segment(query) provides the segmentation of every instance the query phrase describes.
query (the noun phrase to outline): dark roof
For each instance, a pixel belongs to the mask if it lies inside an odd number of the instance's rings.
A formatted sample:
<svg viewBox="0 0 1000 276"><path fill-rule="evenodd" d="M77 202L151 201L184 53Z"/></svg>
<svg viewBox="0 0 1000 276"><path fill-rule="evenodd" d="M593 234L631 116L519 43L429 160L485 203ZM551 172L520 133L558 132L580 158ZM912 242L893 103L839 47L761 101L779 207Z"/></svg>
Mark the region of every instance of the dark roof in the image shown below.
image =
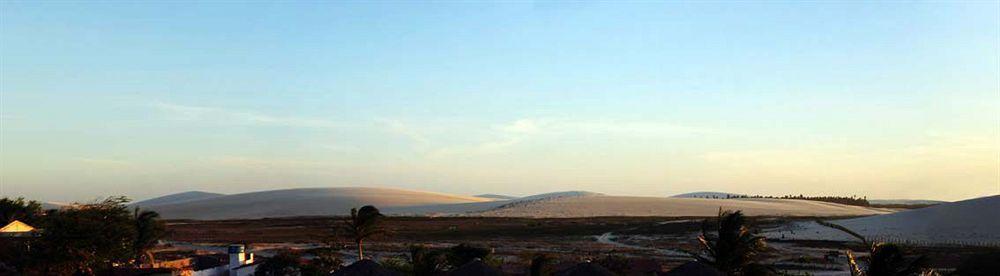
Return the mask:
<svg viewBox="0 0 1000 276"><path fill-rule="evenodd" d="M208 269L220 266L227 264L228 260L225 262L221 259L229 255L215 254L210 255L196 255L192 257L194 260L192 267L192 269L196 271Z"/></svg>
<svg viewBox="0 0 1000 276"><path fill-rule="evenodd" d="M615 274L609 270L597 264L589 262L583 262L585 263L580 263L564 270L555 273L556 276L614 276Z"/></svg>
<svg viewBox="0 0 1000 276"><path fill-rule="evenodd" d="M482 261L477 259L469 262L464 265L449 272L448 275L453 276L499 276L504 274L499 270L486 264Z"/></svg>
<svg viewBox="0 0 1000 276"><path fill-rule="evenodd" d="M667 272L662 275L677 276L723 276L724 274L712 267L700 262L694 261L689 261Z"/></svg>
<svg viewBox="0 0 1000 276"><path fill-rule="evenodd" d="M368 259L357 261L350 265L336 271L330 275L339 276L396 276L400 274L396 272L385 268L373 261Z"/></svg>

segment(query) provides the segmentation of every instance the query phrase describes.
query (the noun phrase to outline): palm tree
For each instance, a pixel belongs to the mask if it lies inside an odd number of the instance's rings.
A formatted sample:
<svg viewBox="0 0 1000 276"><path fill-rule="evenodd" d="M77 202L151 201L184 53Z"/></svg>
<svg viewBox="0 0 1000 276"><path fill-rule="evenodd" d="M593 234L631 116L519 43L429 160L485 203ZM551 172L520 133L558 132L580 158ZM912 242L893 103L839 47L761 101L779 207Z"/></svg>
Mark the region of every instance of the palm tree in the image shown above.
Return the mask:
<svg viewBox="0 0 1000 276"><path fill-rule="evenodd" d="M707 264L729 275L755 275L762 271L762 266L753 262L758 253L765 249L764 237L758 236L746 226L746 220L741 211L730 212L719 209L718 223L715 235L709 235L707 220L703 227L702 232L698 239L703 248L703 253L693 255L697 260Z"/></svg>
<svg viewBox="0 0 1000 276"><path fill-rule="evenodd" d="M818 224L839 230L857 238L869 248L869 256L868 266L862 269L852 251L847 250L848 260L852 276L908 276L933 274L933 270L928 270L929 260L924 256L909 257L905 255L902 248L894 244L868 241L865 237L843 226L823 221L816 220Z"/></svg>
<svg viewBox="0 0 1000 276"><path fill-rule="evenodd" d="M358 248L358 260L364 260L363 247L364 240L377 235L385 233L384 228L380 225L384 217L375 206L367 205L360 208L360 210L356 208L352 208L350 218L346 220L343 229L349 237L353 239Z"/></svg>
<svg viewBox="0 0 1000 276"><path fill-rule="evenodd" d="M142 210L135 208L133 216L136 236L133 242L133 251L136 257L136 262L140 264L140 258L145 257L150 266L155 265L155 259L152 250L157 242L165 233L164 226L159 220L160 215L156 211Z"/></svg>

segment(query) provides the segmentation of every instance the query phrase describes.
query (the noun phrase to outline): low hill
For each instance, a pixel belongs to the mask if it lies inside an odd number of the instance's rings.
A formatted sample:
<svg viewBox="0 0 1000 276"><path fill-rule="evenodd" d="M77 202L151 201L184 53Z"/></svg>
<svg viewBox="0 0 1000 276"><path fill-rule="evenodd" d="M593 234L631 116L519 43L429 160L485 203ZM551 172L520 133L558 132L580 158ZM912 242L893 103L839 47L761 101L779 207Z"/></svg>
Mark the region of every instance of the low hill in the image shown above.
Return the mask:
<svg viewBox="0 0 1000 276"><path fill-rule="evenodd" d="M347 187L349 188L312 188L275 190L228 195L169 204L147 206L160 213L164 218L179 219L220 219L307 216L348 215L351 208L367 205L375 205L388 214L409 212L406 208L410 207L464 203L487 202L494 200L484 198L399 189L379 188Z"/></svg>
<svg viewBox="0 0 1000 276"><path fill-rule="evenodd" d="M722 199L645 197L592 195L593 196L561 197L503 205L490 210L475 213L472 215L506 217L582 217L605 216L713 216L717 214L720 207L725 210L742 210L745 214L753 216L849 216L883 214L890 211L881 209L814 201L782 199Z"/></svg>
<svg viewBox="0 0 1000 276"><path fill-rule="evenodd" d="M187 192L177 193L136 202L131 205L138 206L151 206L158 205L173 204L197 200L206 199L224 196L224 194L199 191L189 191Z"/></svg>
<svg viewBox="0 0 1000 276"><path fill-rule="evenodd" d="M929 207L875 216L833 221L831 222L843 226L869 238L879 240L890 239L915 241L933 243L974 243L987 242L1000 246L1000 220L996 219L1000 216L1000 195L991 196L955 202L945 203ZM793 239L835 240L854 240L853 238L839 231L825 227L813 222L803 222L785 228L772 230L769 236Z"/></svg>

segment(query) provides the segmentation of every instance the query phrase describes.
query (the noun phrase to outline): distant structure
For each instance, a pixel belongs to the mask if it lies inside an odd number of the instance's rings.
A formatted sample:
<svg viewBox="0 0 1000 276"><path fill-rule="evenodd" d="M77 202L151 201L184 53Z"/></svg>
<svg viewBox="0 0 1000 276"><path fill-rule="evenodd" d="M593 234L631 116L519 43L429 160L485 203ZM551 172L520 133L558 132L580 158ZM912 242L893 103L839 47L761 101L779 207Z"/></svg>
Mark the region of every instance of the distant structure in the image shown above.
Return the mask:
<svg viewBox="0 0 1000 276"><path fill-rule="evenodd" d="M38 232L35 228L18 220L15 220L0 228L0 237L33 237Z"/></svg>
<svg viewBox="0 0 1000 276"><path fill-rule="evenodd" d="M256 270L257 265L254 261L254 253L248 253L245 246L241 244L233 244L228 246L229 264L226 266L230 276L236 276L253 275Z"/></svg>
<svg viewBox="0 0 1000 276"><path fill-rule="evenodd" d="M259 263L255 263L254 254L249 252L245 246L241 244L232 244L227 247L227 254L200 255L190 256L178 259L158 261L156 267L161 268L170 268L177 275L208 276L238 276L253 275Z"/></svg>

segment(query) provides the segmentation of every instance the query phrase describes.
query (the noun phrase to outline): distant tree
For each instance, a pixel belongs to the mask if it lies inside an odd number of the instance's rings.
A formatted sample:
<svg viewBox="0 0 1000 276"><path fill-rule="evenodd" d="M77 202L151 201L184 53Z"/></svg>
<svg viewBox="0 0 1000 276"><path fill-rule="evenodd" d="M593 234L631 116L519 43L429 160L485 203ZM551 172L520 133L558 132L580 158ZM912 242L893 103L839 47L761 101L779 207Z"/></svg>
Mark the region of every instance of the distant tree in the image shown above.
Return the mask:
<svg viewBox="0 0 1000 276"><path fill-rule="evenodd" d="M869 248L869 258L867 266L861 266L851 250L846 251L848 258L852 276L908 276L933 274L933 271L929 269L929 261L926 257L921 255L915 256L907 256L902 248L896 244L872 242L868 240L863 236L843 226L823 221L816 221L821 225L842 231L858 239Z"/></svg>
<svg viewBox="0 0 1000 276"><path fill-rule="evenodd" d="M729 275L754 275L767 274L768 269L755 262L756 256L766 248L764 238L755 234L747 225L746 220L741 211L731 212L720 209L714 232L709 230L710 223L706 220L703 226L702 233L698 238L703 248L702 253L694 255L697 260L713 267Z"/></svg>
<svg viewBox="0 0 1000 276"><path fill-rule="evenodd" d="M49 211L41 221L40 228L44 229L36 244L32 259L36 260L41 268L41 274L52 275L64 275L68 274L87 275L106 273L115 265L130 263L133 259L136 233L133 218L125 204L130 200L124 197L110 197L98 202L78 205L73 208Z"/></svg>
<svg viewBox="0 0 1000 276"><path fill-rule="evenodd" d="M278 253L260 263L256 268L255 275L268 276L290 276L301 275L301 262L300 264L301 255L293 251L285 250Z"/></svg>
<svg viewBox="0 0 1000 276"><path fill-rule="evenodd" d="M354 241L357 246L358 252L358 260L364 259L364 255L363 244L365 240L378 235L384 234L385 230L381 225L384 217L376 207L367 204L359 209L355 208L351 208L351 216L345 222L343 228L344 232Z"/></svg>
<svg viewBox="0 0 1000 276"><path fill-rule="evenodd" d="M155 264L155 258L152 250L156 244L166 233L164 225L159 219L160 215L156 212L147 210L141 210L138 207L134 209L133 218L136 236L133 242L133 253L137 264L141 264L144 257L147 264L151 265Z"/></svg>
<svg viewBox="0 0 1000 276"><path fill-rule="evenodd" d="M42 207L40 203L36 201L27 201L23 198L19 198L13 199L5 197L0 200L0 223L0 227L14 220L18 220L30 224L35 223L36 218L42 213Z"/></svg>

